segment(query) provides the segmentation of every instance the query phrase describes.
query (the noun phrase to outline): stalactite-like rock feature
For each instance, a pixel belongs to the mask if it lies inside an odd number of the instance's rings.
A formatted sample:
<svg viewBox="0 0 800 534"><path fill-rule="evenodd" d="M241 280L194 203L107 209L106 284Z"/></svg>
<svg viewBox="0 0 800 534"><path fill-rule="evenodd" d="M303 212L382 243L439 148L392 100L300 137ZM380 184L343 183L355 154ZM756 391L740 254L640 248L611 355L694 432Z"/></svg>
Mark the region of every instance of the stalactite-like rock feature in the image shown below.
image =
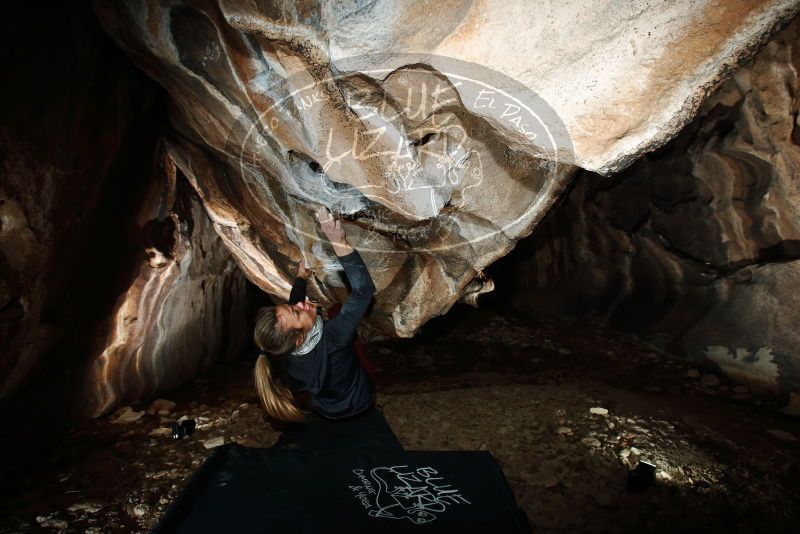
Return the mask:
<svg viewBox="0 0 800 534"><path fill-rule="evenodd" d="M92 362L86 383L88 414L99 415L120 404L141 399L182 383L208 369L211 364L239 354L249 333L245 331L245 279L229 252L222 244L198 198L185 181L176 179L173 166L170 180L162 187L155 183L138 219L142 237L140 258L133 281L118 300L111 315L107 339L99 356Z"/></svg>
<svg viewBox="0 0 800 534"><path fill-rule="evenodd" d="M482 269L511 250L518 239L530 233L565 189L575 165L610 172L670 138L694 113L699 102L733 64L761 43L780 23L797 12L797 1L699 3L689 2L582 3L580 7L513 2L376 2L348 5L325 2L96 2L96 11L107 30L143 70L164 86L174 101L169 153L199 193L215 227L250 279L271 294L287 296L292 263L305 256L320 279L310 288L324 301L341 300L343 291L330 250L320 242L312 214L316 205L326 205L347 218L345 225L375 278L378 294L369 325L385 333L410 337L427 319L445 312L458 298L483 286Z"/></svg>
<svg viewBox="0 0 800 534"><path fill-rule="evenodd" d="M562 209L539 228L531 244L533 252L519 274L531 290L524 300L535 305L575 311L591 311L608 315L610 325L638 332L653 341L698 362L718 365L721 370L760 389L783 394L800 392L800 197L800 155L797 114L800 107L800 21L795 21L768 43L763 50L702 104L701 113L677 138L661 150L645 157L613 180L582 172Z"/></svg>

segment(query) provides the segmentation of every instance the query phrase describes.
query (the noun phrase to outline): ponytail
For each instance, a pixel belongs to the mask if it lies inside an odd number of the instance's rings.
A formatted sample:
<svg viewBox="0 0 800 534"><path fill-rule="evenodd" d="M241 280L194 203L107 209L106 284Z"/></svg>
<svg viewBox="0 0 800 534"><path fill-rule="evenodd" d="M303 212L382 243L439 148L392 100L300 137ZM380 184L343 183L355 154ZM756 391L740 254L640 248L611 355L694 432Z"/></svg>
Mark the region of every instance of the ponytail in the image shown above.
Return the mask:
<svg viewBox="0 0 800 534"><path fill-rule="evenodd" d="M274 307L264 307L257 311L254 335L254 341L262 352L257 359L254 371L256 388L262 404L269 415L275 419L290 422L299 422L304 420L304 414L297 406L294 395L274 371L272 364L266 354L267 352L278 355L285 355L293 348L299 332L294 330L284 331L278 325Z"/></svg>
<svg viewBox="0 0 800 534"><path fill-rule="evenodd" d="M304 420L304 413L296 407L293 394L274 373L271 364L266 355L260 353L254 369L256 388L262 404L269 415L275 419L290 422L300 422Z"/></svg>

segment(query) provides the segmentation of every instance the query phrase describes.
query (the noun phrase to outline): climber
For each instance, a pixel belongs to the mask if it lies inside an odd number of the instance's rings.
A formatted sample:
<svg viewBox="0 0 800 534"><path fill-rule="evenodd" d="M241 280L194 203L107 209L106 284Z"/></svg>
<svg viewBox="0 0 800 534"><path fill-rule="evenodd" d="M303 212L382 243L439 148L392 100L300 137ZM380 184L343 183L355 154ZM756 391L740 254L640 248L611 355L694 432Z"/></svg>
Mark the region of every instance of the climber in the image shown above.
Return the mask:
<svg viewBox="0 0 800 534"><path fill-rule="evenodd" d="M305 300L307 272L302 259L290 295L289 303L262 308L257 312L254 339L261 352L255 365L255 381L259 396L268 414L278 420L289 422L303 422L306 415L300 402L301 396L306 395L314 412L328 419L350 418L369 411L375 403L375 383L360 362L357 353L356 328L371 302L375 288L367 268L359 254L348 242L340 221L334 219L333 215L324 207L315 213L322 230L331 243L351 286L351 294L337 315L324 322L318 308Z"/></svg>

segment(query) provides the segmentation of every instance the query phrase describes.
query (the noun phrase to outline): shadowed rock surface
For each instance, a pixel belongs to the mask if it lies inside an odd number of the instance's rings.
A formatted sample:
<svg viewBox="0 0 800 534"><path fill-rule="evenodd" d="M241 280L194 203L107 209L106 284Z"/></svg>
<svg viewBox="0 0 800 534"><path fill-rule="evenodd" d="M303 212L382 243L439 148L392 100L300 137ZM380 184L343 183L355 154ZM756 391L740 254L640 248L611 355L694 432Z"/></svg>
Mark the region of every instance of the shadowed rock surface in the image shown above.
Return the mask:
<svg viewBox="0 0 800 534"><path fill-rule="evenodd" d="M143 70L164 86L172 98L170 154L198 191L216 227L249 278L266 292L286 298L292 265L303 255L322 276L311 290L325 304L342 299L333 256L320 242L312 212L319 203L347 216L346 229L364 255L379 292L367 326L384 334L409 337L427 320L447 311L481 275L483 268L510 251L518 240L532 231L563 192L571 176L570 163L608 172L625 166L642 153L664 142L691 118L702 99L742 57L748 55L799 8L797 2L722 2L718 4L671 2L568 6L510 2L485 3L453 2L433 10L411 3L374 2L348 5L324 2L285 3L207 2L138 2L96 2L97 11L107 31ZM605 13L600 24L580 24L584 17L593 18L599 8ZM587 35L573 40L564 29L578 26ZM409 15L426 12L411 24Z"/></svg>
<svg viewBox="0 0 800 534"><path fill-rule="evenodd" d="M213 228L196 194L168 161L164 168L158 136L166 112L163 93L131 64L104 33L87 3L62 4L40 17L36 6L17 1L10 9L16 14L3 19L7 72L13 72L13 83L3 84L0 117L0 333L0 397L12 431L1 433L4 446L32 433L57 432L62 425L107 411L120 402L130 402L189 380L213 362L240 352L245 337L244 298L245 280ZM38 447L48 438L34 439Z"/></svg>
<svg viewBox="0 0 800 534"><path fill-rule="evenodd" d="M176 169L167 169L165 184L155 184L137 219L142 231L142 252L134 279L115 304L108 325L108 337L101 345L102 350L91 363L82 398L88 405L87 412L95 417L122 403L150 397L156 393L176 386L207 370L214 363L239 356L249 333L245 318L245 278L215 232L197 196L185 181L176 179Z"/></svg>
<svg viewBox="0 0 800 534"><path fill-rule="evenodd" d="M402 10L392 3L104 2L60 7L37 19L34 8L18 1L4 35L19 53L6 58L16 83L4 86L0 141L3 170L0 239L0 394L11 414L52 401L76 417L95 415L174 386L239 350L247 333L243 275L270 295L286 298L296 262L304 256L317 274L309 292L326 306L347 297L337 263L311 214L322 204L338 213L375 279L379 295L361 334L406 338L460 300L474 304L496 285L484 271L533 231L537 244L522 282L537 287L537 300L559 309L608 315L610 326L635 331L695 361L711 360L732 376L747 376L755 386L785 396L798 391L795 257L797 253L796 28L772 38L762 53L705 101L708 94L798 11L798 2L768 2L636 2L603 6L603 21L592 24L599 4L536 6L520 2L450 2L423 9L411 1ZM581 171L616 172L673 137L700 109L700 115L675 141L611 180ZM109 35L166 93L135 69L100 31L95 14ZM575 178L580 173L563 208L542 225Z"/></svg>
<svg viewBox="0 0 800 534"><path fill-rule="evenodd" d="M800 152L797 121L800 89L800 23L794 22L769 42L763 51L733 74L732 78L703 103L699 116L664 148L643 158L612 180L585 172L580 174L562 208L544 223L519 255L518 283L529 290L517 300L520 305L605 316L610 327L637 332L666 350L697 362L709 363L756 389L781 394L788 413L800 414L800 314Z"/></svg>
<svg viewBox="0 0 800 534"><path fill-rule="evenodd" d="M586 323L504 310L460 308L426 326L416 339L368 344L367 349L378 369L379 403L404 448L412 450L488 450L498 459L516 498L537 532L600 532L753 531L791 532L800 512L798 464L800 422L741 400L748 388L723 378L710 386L686 364L636 340ZM34 531L43 526L90 533L117 531L148 532L215 446L233 442L249 447L271 447L280 434L265 416L251 385L251 362L244 362L167 394L174 403L146 403L96 419L61 442L33 468L0 489L0 531ZM642 494L626 491L626 473L641 459L657 465L656 483ZM196 419L198 431L180 441L171 438L169 424L183 415Z"/></svg>

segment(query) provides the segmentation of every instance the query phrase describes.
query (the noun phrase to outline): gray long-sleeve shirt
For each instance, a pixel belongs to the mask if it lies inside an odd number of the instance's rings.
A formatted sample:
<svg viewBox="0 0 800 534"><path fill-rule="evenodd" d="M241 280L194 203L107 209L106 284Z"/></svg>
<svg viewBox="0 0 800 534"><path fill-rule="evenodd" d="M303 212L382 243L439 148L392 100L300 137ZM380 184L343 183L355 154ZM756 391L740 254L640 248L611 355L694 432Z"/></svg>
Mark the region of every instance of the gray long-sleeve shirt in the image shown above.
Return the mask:
<svg viewBox="0 0 800 534"><path fill-rule="evenodd" d="M287 355L283 365L284 376L292 389L309 392L313 408L322 415L331 418L342 418L358 414L371 406L375 389L374 384L362 367L356 355L354 344L357 326L364 315L373 297L375 288L367 268L356 250L339 258L351 287L351 293L337 316L323 324L323 334L317 345L306 355ZM297 278L290 295L290 305L305 298L305 280Z"/></svg>

